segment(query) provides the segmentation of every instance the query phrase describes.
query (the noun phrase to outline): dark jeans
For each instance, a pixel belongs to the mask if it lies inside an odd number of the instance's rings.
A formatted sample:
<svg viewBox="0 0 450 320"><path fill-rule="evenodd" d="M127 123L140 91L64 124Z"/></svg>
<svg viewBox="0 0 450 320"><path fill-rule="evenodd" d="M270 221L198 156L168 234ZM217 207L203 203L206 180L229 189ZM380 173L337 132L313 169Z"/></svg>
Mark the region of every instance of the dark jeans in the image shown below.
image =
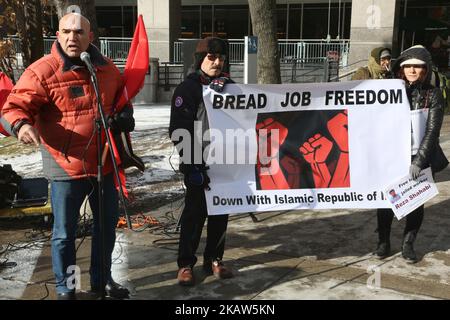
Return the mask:
<svg viewBox="0 0 450 320"><path fill-rule="evenodd" d="M57 293L71 292L75 289L68 287L68 277L74 277L72 273L68 272L68 267L76 265L75 239L76 239L77 224L80 214L80 208L85 198L89 195L89 201L93 214L94 222L92 238L90 274L91 287L100 287L100 275L101 257L99 248L100 240L98 208L98 203L97 182L95 178L89 179L83 179L64 181L51 181L51 200L54 219L52 242L52 255L53 269L56 280L56 289ZM111 280L111 257L115 242L115 230L118 218L118 197L116 189L114 185L112 173L104 177L104 201L105 223L105 264L104 269L106 281Z"/></svg>
<svg viewBox="0 0 450 320"><path fill-rule="evenodd" d="M204 191L202 187L187 186L185 201L185 206L181 216L181 230L177 263L180 268L188 266L193 267L197 261L196 252L198 248L203 228L207 215L206 201ZM204 260L222 259L224 253L225 241L225 237L228 221L228 215L214 215L208 217L206 246L204 253Z"/></svg>
<svg viewBox="0 0 450 320"><path fill-rule="evenodd" d="M377 213L378 231L381 237L380 240L384 240L384 236L388 241L391 228L391 226L394 215L393 211L390 209L385 208L381 209L377 209ZM410 232L414 232L417 234L421 226L423 220L424 210L424 206L422 205L410 213L406 217L406 223L403 235L405 235Z"/></svg>

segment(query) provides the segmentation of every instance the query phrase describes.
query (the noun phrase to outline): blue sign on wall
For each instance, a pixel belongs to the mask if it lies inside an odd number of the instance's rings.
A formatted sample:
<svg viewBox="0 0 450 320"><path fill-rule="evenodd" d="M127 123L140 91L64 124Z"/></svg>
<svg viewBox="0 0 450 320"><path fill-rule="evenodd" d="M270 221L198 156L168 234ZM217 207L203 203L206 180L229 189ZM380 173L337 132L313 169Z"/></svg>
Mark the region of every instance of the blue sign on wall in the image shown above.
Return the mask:
<svg viewBox="0 0 450 320"><path fill-rule="evenodd" d="M256 54L257 52L258 43L257 38L256 36L249 36L248 39L248 54Z"/></svg>

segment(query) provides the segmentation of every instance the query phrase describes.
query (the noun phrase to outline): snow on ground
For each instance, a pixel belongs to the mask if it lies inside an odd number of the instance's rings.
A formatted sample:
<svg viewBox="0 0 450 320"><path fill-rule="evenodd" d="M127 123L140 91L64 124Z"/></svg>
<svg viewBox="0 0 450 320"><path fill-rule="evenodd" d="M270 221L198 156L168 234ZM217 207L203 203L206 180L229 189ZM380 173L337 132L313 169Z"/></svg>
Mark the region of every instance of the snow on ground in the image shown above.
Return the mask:
<svg viewBox="0 0 450 320"><path fill-rule="evenodd" d="M155 208L179 197L183 194L181 179L171 167L178 168L179 159L168 136L168 130L170 111L170 105L135 105L134 114L136 121L135 131L131 133L131 139L133 143L133 152L144 160L146 168L143 174L134 168L127 169L127 186L135 198L128 206L128 212L132 214L139 213L148 213ZM5 270L0 271L0 298L20 298L32 276L36 262L41 253L40 249L20 250L9 253L1 259L6 258L16 262L17 266L8 271L17 275L12 276ZM0 165L11 164L14 170L24 178L43 177L41 154L36 147L23 146L14 139L10 138L4 139L2 135L0 142ZM112 269L115 278L120 282L126 279L127 269L126 241L118 236L113 256L114 261ZM1 292L8 292L8 296L2 296ZM120 255L120 261L115 260ZM17 268L22 268L19 274Z"/></svg>
<svg viewBox="0 0 450 320"><path fill-rule="evenodd" d="M141 210L145 211L166 203L178 197L183 193L182 184L180 177L174 170L178 168L179 158L169 138L168 130L170 114L170 105L147 105L143 106L135 106L134 111L134 116L136 120L136 126L135 130L131 135L134 153L141 157L147 167L143 174L134 168L127 169L127 179L132 191L136 198L135 205Z"/></svg>
<svg viewBox="0 0 450 320"><path fill-rule="evenodd" d="M131 133L131 139L133 143L133 150L145 163L146 169L142 174L135 168L127 168L127 186L136 199L132 202L130 212L133 213L133 206L141 213L154 208L180 196L183 192L181 180L173 168L178 168L179 159L169 138L168 129L170 114L170 105L139 105L134 107L134 115L136 122L135 131ZM37 148L24 147L13 140L9 137L8 143L0 144L0 148L7 148L14 144L14 149L10 152L0 152L0 164L11 164L14 170L24 178L43 177L41 156Z"/></svg>
<svg viewBox="0 0 450 320"><path fill-rule="evenodd" d="M6 157L0 156L0 164L2 165L6 164L10 164L15 171L20 175L25 178L29 178L40 177L43 175L42 170L42 164L40 152L33 152L29 154L11 155Z"/></svg>

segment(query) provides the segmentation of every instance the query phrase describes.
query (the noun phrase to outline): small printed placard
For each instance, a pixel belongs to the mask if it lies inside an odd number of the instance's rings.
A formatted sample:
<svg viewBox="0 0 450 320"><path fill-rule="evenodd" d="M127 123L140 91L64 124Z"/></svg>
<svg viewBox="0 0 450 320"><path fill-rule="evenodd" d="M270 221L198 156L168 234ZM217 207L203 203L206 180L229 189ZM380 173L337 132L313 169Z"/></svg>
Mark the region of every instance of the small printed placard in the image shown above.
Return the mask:
<svg viewBox="0 0 450 320"><path fill-rule="evenodd" d="M387 188L384 191L386 197L389 202L394 213L398 220L404 217L417 208L438 194L438 191L434 182L430 168L423 169L418 177L415 181L408 175L398 180Z"/></svg>

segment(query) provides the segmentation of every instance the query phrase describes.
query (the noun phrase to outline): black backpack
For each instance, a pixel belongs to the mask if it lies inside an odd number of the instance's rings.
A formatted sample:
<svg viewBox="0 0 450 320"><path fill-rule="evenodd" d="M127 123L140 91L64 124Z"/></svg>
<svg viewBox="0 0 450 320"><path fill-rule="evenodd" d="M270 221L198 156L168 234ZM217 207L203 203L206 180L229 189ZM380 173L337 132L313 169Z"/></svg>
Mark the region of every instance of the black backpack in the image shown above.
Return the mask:
<svg viewBox="0 0 450 320"><path fill-rule="evenodd" d="M0 167L0 208L10 207L16 196L18 191L18 188L20 184L22 179L12 168L10 164L6 164Z"/></svg>

